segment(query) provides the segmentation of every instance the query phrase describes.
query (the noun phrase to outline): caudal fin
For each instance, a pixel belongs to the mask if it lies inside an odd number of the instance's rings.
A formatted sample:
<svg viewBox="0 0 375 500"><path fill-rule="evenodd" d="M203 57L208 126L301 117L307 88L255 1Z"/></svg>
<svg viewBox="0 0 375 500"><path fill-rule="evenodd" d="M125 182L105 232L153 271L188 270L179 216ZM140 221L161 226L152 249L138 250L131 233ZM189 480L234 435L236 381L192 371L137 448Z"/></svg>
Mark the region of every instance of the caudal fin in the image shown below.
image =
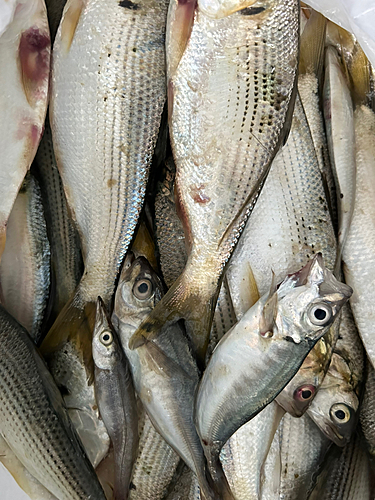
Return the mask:
<svg viewBox="0 0 375 500"><path fill-rule="evenodd" d="M90 380L92 380L93 374L92 343L92 337L95 321L96 305L94 302L86 303L82 303L79 297L79 286L74 295L62 310L46 336L40 347L42 355L47 359L55 352L62 347L65 343L69 342L75 346L75 350L81 355Z"/></svg>
<svg viewBox="0 0 375 500"><path fill-rule="evenodd" d="M186 269L172 286L146 319L139 327L130 339L129 344L130 349L135 349L144 344L145 339L152 340L158 337L163 327L184 318L187 333L191 339L198 361L203 363L206 350L208 345L209 335L215 305L217 298L217 293L213 296L205 297L202 292L198 294L194 289L187 277Z"/></svg>

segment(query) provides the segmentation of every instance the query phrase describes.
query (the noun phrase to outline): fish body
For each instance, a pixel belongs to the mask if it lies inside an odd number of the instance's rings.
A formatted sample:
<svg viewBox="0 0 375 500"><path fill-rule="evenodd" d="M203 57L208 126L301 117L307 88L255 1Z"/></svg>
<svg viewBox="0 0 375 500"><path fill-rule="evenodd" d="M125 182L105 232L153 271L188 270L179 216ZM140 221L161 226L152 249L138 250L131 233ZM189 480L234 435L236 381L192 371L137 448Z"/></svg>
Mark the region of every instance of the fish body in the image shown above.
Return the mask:
<svg viewBox="0 0 375 500"><path fill-rule="evenodd" d="M343 268L346 281L354 290L350 304L357 327L370 361L375 365L375 339L373 328L375 311L372 306L372 298L373 290L371 284L375 278L375 208L372 201L375 195L375 144L373 140L375 132L375 113L365 105L358 105L354 112L355 141L357 174L356 179L356 190L354 212L346 243L343 252Z"/></svg>
<svg viewBox="0 0 375 500"><path fill-rule="evenodd" d="M51 129L47 118L44 132L34 162L33 168L40 185L46 220L47 230L51 248L51 274L53 297L51 297L52 303L52 308L49 319L49 324L54 321L73 294L82 274L82 259L80 253L79 237L69 214L65 195L61 179L57 168L53 146Z"/></svg>
<svg viewBox="0 0 375 500"><path fill-rule="evenodd" d="M95 365L95 392L100 414L109 434L114 450L115 474L114 495L116 500L127 500L132 467L136 457L138 444L138 419L136 399L129 366L116 333L110 323L105 306L98 298L96 320L93 336L93 357Z"/></svg>
<svg viewBox="0 0 375 500"><path fill-rule="evenodd" d="M335 179L337 194L337 204L339 213L338 228L338 250L336 266L336 272L340 272L342 251L346 240L354 210L356 169L353 106L349 88L338 54L334 47L328 46L326 50L324 93L324 114L331 162Z"/></svg>
<svg viewBox="0 0 375 500"><path fill-rule="evenodd" d="M204 456L194 424L193 417L194 397L199 378L197 368L189 349L188 344L177 324L172 327L172 331L167 329L163 338L157 344L150 340L135 350L129 349L129 340L140 323L139 319L146 316L162 293L161 282L144 257L135 258L132 254L128 254L116 293L112 321L120 336L122 345L130 363L135 389L147 413L155 428L196 474L203 493L207 499L213 497L205 475Z"/></svg>
<svg viewBox="0 0 375 500"><path fill-rule="evenodd" d="M331 445L331 441L322 433L309 416L305 414L300 418L296 418L286 413L282 421L280 438L281 440L281 464L280 487L280 500L298 500L307 499L315 484L318 473L322 466L325 456Z"/></svg>
<svg viewBox="0 0 375 500"><path fill-rule="evenodd" d="M22 490L29 496L31 500L56 500L56 497L53 495L33 477L17 458L4 439L0 435L0 460L13 477Z"/></svg>
<svg viewBox="0 0 375 500"><path fill-rule="evenodd" d="M153 338L165 323L183 317L200 359L204 358L221 276L225 265L229 259L274 156L289 130L289 120L293 105L298 56L299 4L297 0L261 2L259 8L235 12L229 9L225 17L214 19L208 16L200 1L194 11L194 3L181 4L173 0L169 9L166 41L167 47L169 126L173 153L176 164L176 189L179 207L189 248L188 261L182 274L132 339L131 348L141 345L143 337Z"/></svg>
<svg viewBox="0 0 375 500"><path fill-rule="evenodd" d="M364 391L360 411L360 422L363 432L368 450L371 457L375 457L375 417L374 419L375 411L375 372L373 367L368 361L367 366Z"/></svg>
<svg viewBox="0 0 375 500"><path fill-rule="evenodd" d="M44 215L40 188L35 178L28 173L23 183L14 204L8 221L6 234L7 238L5 247L0 265L1 301L7 310L29 333L37 344L42 338L42 325L46 311L50 288L50 248Z"/></svg>
<svg viewBox="0 0 375 500"><path fill-rule="evenodd" d="M2 152L0 175L0 256L4 249L6 224L18 192L27 171L30 167L38 146L42 133L47 107L50 61L50 37L48 25L46 8L43 0L31 0L27 2L17 2L13 18L0 37L0 105L2 121L0 148Z"/></svg>
<svg viewBox="0 0 375 500"><path fill-rule="evenodd" d="M180 459L176 452L169 446L161 435L156 430L144 410L140 414L140 423L139 421L140 433L138 453L133 469L129 498L132 500L162 500L165 496Z"/></svg>
<svg viewBox="0 0 375 500"><path fill-rule="evenodd" d="M197 428L211 472L215 470L222 446L238 428L252 418L263 408L272 401L297 371L306 356L316 342L330 327L343 305L349 298L352 293L350 287L337 281L324 266L320 255L313 259L301 270L285 278L283 282L261 298L223 338L215 349L201 380L197 394L195 419ZM321 317L319 321L314 313Z"/></svg>
<svg viewBox="0 0 375 500"><path fill-rule="evenodd" d="M85 270L76 299L82 303L94 301L100 295L107 305L113 292L116 276L134 232L142 206L148 174L166 96L164 38L167 2L155 0L138 2L135 8L126 2L91 0L84 2L72 0L67 5L55 40L50 111L50 120L57 163L67 197L68 205L80 233Z"/></svg>
<svg viewBox="0 0 375 500"><path fill-rule="evenodd" d="M371 491L371 474L368 457L363 441L363 437L356 431L348 444L337 453L333 453L329 457L326 469L321 474L318 479L318 483L308 500L367 500L373 498Z"/></svg>
<svg viewBox="0 0 375 500"><path fill-rule="evenodd" d="M28 334L4 309L0 307L1 326L0 331L1 340L0 345L1 362L0 367L0 395L2 403L0 407L1 434L18 459L35 478L59 500L78 500L84 498L91 498L97 500L106 500L103 491L75 433L63 403L60 393Z"/></svg>

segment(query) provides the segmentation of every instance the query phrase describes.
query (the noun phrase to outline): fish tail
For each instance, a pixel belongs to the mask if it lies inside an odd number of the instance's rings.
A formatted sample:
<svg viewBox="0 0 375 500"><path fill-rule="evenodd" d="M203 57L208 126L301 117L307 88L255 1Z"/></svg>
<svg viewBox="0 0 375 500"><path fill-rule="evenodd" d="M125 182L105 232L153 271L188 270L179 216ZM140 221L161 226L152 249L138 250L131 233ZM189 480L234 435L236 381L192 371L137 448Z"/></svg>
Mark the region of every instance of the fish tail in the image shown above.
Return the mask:
<svg viewBox="0 0 375 500"><path fill-rule="evenodd" d="M145 339L152 340L158 337L163 327L175 322L180 319L184 319L187 333L190 338L198 360L203 363L206 350L207 349L214 308L217 298L217 292L213 296L206 294L206 298L201 289L198 293L194 288L194 281L187 266L184 271L149 315L143 322L138 329L133 335L129 341L129 349L135 349L144 344Z"/></svg>
<svg viewBox="0 0 375 500"><path fill-rule="evenodd" d="M308 72L312 72L320 79L323 73L324 53L326 29L326 18L321 14L313 10L301 36L300 47L300 54L299 73L304 74Z"/></svg>
<svg viewBox="0 0 375 500"><path fill-rule="evenodd" d="M82 353L82 358L89 375L89 380L92 381L93 374L92 341L92 336L95 322L96 306L96 302L82 302L80 295L80 287L78 286L73 296L64 307L53 324L42 343L40 349L43 356L47 359L54 352L67 342L75 344L78 352Z"/></svg>

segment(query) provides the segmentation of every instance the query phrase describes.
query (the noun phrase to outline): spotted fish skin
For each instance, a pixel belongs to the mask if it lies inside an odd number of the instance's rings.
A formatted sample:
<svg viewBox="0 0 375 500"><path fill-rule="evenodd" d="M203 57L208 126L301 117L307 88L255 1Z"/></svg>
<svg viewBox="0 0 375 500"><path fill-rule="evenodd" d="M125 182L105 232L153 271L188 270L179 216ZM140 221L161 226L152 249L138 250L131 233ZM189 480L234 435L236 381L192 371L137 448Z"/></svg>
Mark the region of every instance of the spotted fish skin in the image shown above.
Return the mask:
<svg viewBox="0 0 375 500"><path fill-rule="evenodd" d="M129 347L134 348L142 343L142 338L154 338L165 323L183 317L199 357L203 362L222 271L232 252L272 160L286 135L295 95L298 53L299 23L299 4L298 0L259 2L260 8L253 11L246 9L215 20L207 16L199 3L193 14L192 26L182 57L178 57L181 38L180 9L184 7L175 0L170 4L167 29L167 53L169 124L173 154L176 164L176 189L179 207L190 252L184 271L149 317L134 335Z"/></svg>

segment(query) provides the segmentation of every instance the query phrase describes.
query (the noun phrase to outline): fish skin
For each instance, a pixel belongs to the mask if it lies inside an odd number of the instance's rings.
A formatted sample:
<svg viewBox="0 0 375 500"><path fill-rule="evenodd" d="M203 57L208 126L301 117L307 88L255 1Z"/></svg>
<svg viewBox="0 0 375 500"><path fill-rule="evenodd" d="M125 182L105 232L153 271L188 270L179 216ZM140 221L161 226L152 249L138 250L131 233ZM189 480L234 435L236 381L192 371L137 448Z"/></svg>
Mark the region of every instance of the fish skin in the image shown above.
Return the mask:
<svg viewBox="0 0 375 500"><path fill-rule="evenodd" d="M30 167L39 143L43 128L47 106L50 62L50 37L44 0L32 0L25 3L19 3L16 8L13 19L0 37L0 108L2 112L2 123L0 147L2 152L0 176L0 257L4 249L6 224L18 192L27 171Z"/></svg>
<svg viewBox="0 0 375 500"><path fill-rule="evenodd" d="M221 448L234 432L253 417L263 408L270 403L297 371L306 356L316 342L327 330L352 292L349 286L337 281L325 267L319 254L301 270L294 274L287 276L277 289L263 296L243 317L232 330L225 335L216 348L202 377L196 397L195 422L203 446L210 470L214 477ZM309 322L308 317L312 314L311 304L318 304L321 308L323 303L332 308L323 320L325 324L318 327ZM257 387L257 391L249 394L248 386L252 384ZM272 307L273 318L269 319L269 311ZM251 362L251 370L245 370Z"/></svg>
<svg viewBox="0 0 375 500"><path fill-rule="evenodd" d="M36 179L29 173L24 179L14 204L8 220L6 233L7 237L5 247L0 265L1 303L14 318L28 331L34 341L37 345L42 337L42 326L46 311L50 289L50 247L43 210L41 191Z"/></svg>
<svg viewBox="0 0 375 500"><path fill-rule="evenodd" d="M286 144L275 158L251 216L247 223L229 264L226 276L228 280L233 305L237 318L241 318L251 304L247 298L251 282L255 282L254 286L262 296L270 287L271 268L276 276L276 280L281 280L285 274L295 272L317 253L321 251L328 269L333 270L336 256L336 240L317 158L308 122L299 96L297 96L290 133ZM297 390L307 386L313 392L322 381L329 364L332 348L338 334L336 323L334 329L330 330L323 339L319 340L304 362L299 371L276 399L287 412L299 417L307 407L309 401L296 399ZM245 279L250 273L252 278Z"/></svg>
<svg viewBox="0 0 375 500"><path fill-rule="evenodd" d="M307 412L310 417L321 430L325 434L338 446L344 446L349 442L357 422L356 415L359 405L359 400L350 382L351 374L347 363L338 354L333 353L328 371L314 399L308 409Z"/></svg>
<svg viewBox="0 0 375 500"><path fill-rule="evenodd" d="M263 468L261 492L261 500L279 500L280 490L281 464L281 459L280 424L275 433Z"/></svg>
<svg viewBox="0 0 375 500"><path fill-rule="evenodd" d="M155 237L160 259L160 266L164 280L169 289L183 270L187 260L187 253L185 245L185 239L183 227L177 213L175 201L174 187L175 175L175 166L172 156L164 162L162 178L157 185L154 208L155 210Z"/></svg>
<svg viewBox="0 0 375 500"><path fill-rule="evenodd" d="M315 484L318 472L322 466L324 458L332 443L319 429L306 413L300 418L296 418L286 413L282 421L281 428L281 451L280 500L298 500L307 499Z"/></svg>
<svg viewBox="0 0 375 500"><path fill-rule="evenodd" d="M56 500L56 497L53 495L32 476L17 458L9 447L4 439L0 435L0 461L13 477L21 489L29 496L31 500Z"/></svg>
<svg viewBox="0 0 375 500"><path fill-rule="evenodd" d="M197 478L193 472L184 464L184 467L181 474L179 475L173 488L165 498L165 500L201 500L199 485Z"/></svg>
<svg viewBox="0 0 375 500"><path fill-rule="evenodd" d="M367 362L365 383L363 397L360 410L360 423L368 450L371 457L375 458L375 421L374 417L375 413L375 371L372 365L368 362Z"/></svg>
<svg viewBox="0 0 375 500"><path fill-rule="evenodd" d="M114 461L115 473L114 494L115 500L127 500L132 469L137 454L138 444L138 421L137 404L128 361L125 357L119 339L110 322L108 314L102 301L98 298L95 325L93 336L93 357L95 365L95 393L100 414L111 440L114 450Z"/></svg>
<svg viewBox="0 0 375 500"><path fill-rule="evenodd" d="M236 500L258 500L261 494L264 469L265 462L274 436L284 412L276 402L273 401L252 419L237 430L224 445L221 451L220 458L231 489Z"/></svg>
<svg viewBox="0 0 375 500"><path fill-rule="evenodd" d="M180 459L176 452L168 445L164 439L155 429L149 418L143 409L140 413L140 434L138 454L136 461L133 467L131 486L129 497L130 500L162 500L167 493L167 488L171 481Z"/></svg>
<svg viewBox="0 0 375 500"><path fill-rule="evenodd" d="M72 295L82 275L82 258L80 252L80 244L78 234L68 213L67 203L61 179L57 167L53 148L52 135L47 116L44 132L33 165L33 171L39 182L41 188L48 235L51 247L51 258L53 290L52 304L48 323L51 325Z"/></svg>
<svg viewBox="0 0 375 500"><path fill-rule="evenodd" d="M157 344L150 340L134 351L129 348L129 340L139 324L161 297L163 291L160 280L145 258L141 257L134 259L133 253L129 253L125 261L116 293L112 322L119 334L124 351L129 360L136 392L155 428L196 474L204 496L207 500L215 497L206 479L204 455L194 424L193 417L194 397L199 378L198 370L189 348L188 343L177 323L159 339ZM141 296L138 287L147 284L148 288Z"/></svg>
<svg viewBox="0 0 375 500"><path fill-rule="evenodd" d="M130 348L141 345L143 337L153 339L165 323L183 317L201 362L204 358L221 276L225 265L230 257L274 156L288 132L294 98L298 56L299 18L299 0L278 1L274 0L265 5L261 1L262 12L252 15L243 11L218 20L209 19L197 5L191 32L181 59L177 64L174 43L179 43L180 24L174 25L174 10L179 8L175 0L170 6L167 29L167 49L169 121L172 148L176 166L176 188L179 206L190 251L188 261L182 274L133 337ZM271 47L278 47L279 51L267 51Z"/></svg>
<svg viewBox="0 0 375 500"><path fill-rule="evenodd" d="M61 23L55 39L50 110L50 121L57 164L63 183L69 207L80 233L85 271L77 294L81 302L95 302L98 295L107 305L112 295L117 274L134 232L142 206L148 174L166 96L164 34L168 2L161 0L144 0L137 3L137 8L122 6L115 0L88 0L82 5L80 0L71 0L66 5ZM73 9L78 9L79 18L75 26ZM75 76L78 72L82 75L78 80ZM86 72L80 71L83 64Z"/></svg>
<svg viewBox="0 0 375 500"><path fill-rule="evenodd" d="M0 397L2 401L0 408L1 433L12 450L20 461L36 479L60 500L72 500L86 498L105 500L104 494L71 423L58 390L42 359L25 330L0 306L1 339L0 344L1 363L0 368Z"/></svg>
<svg viewBox="0 0 375 500"><path fill-rule="evenodd" d="M354 125L352 100L349 88L339 56L334 47L328 45L326 49L325 62L325 77L323 90L324 98L324 115L331 163L335 180L337 194L338 220L338 245L335 271L337 276L341 269L341 257L353 215L355 198L356 170Z"/></svg>
<svg viewBox="0 0 375 500"><path fill-rule="evenodd" d="M375 145L373 139L375 132L375 113L365 105L358 105L354 112L354 119L356 150L356 160L357 170L355 206L352 221L343 253L343 268L346 281L354 290L350 303L355 321L369 359L374 367L375 361L375 338L373 334L373 323L375 312L372 297L374 293L371 284L375 278L375 260L374 256L375 242L375 211L372 201L375 195Z"/></svg>
<svg viewBox="0 0 375 500"><path fill-rule="evenodd" d="M358 431L353 434L351 441L337 453L333 453L329 458L326 468L319 477L317 485L308 500L368 500L372 498L371 489L371 475L368 457L362 437Z"/></svg>

